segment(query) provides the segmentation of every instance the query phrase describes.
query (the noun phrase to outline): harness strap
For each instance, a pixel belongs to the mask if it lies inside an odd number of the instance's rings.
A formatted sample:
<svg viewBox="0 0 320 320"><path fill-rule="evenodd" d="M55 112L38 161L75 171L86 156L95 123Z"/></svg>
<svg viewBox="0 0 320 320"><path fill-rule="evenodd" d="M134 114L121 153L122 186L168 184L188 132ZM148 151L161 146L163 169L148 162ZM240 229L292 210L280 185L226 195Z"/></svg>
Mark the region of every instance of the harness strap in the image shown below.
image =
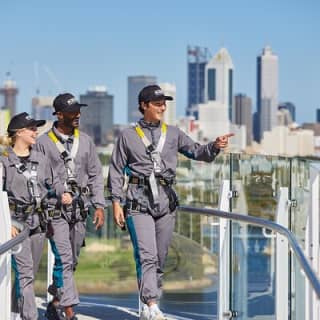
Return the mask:
<svg viewBox="0 0 320 320"><path fill-rule="evenodd" d="M60 153L62 159L63 159L67 174L67 184L70 182L74 183L75 181L75 168L74 159L78 151L79 145L79 135L80 137L79 131L76 127L74 130L74 138L72 147L70 152L66 149L60 141L57 136L52 129L48 132L48 135L50 139L54 142L57 148Z"/></svg>
<svg viewBox="0 0 320 320"><path fill-rule="evenodd" d="M17 167L17 172L24 175L26 177L27 181L28 190L32 199L35 203L35 209L40 209L41 207L41 198L38 185L37 169L38 163L32 161L31 164L31 168L29 172L26 167L23 163L15 164L16 169Z"/></svg>
<svg viewBox="0 0 320 320"><path fill-rule="evenodd" d="M159 204L159 193L155 173L161 173L161 153L165 143L167 129L167 125L163 122L161 126L161 134L160 138L156 147L155 148L145 135L142 129L137 122L135 129L138 135L141 139L146 148L147 152L150 156L153 163L153 169L151 173L149 178L149 182L153 198L154 204Z"/></svg>

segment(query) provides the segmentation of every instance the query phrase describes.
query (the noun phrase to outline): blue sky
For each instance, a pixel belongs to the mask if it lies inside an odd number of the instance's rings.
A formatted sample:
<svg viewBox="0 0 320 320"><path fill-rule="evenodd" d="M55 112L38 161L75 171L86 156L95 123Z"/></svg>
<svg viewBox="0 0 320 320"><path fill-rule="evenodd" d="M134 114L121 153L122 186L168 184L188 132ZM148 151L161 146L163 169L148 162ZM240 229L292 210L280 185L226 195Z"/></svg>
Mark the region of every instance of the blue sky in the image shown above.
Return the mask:
<svg viewBox="0 0 320 320"><path fill-rule="evenodd" d="M320 84L320 0L271 0L267 1L251 0L200 0L191 2L170 0L152 1L65 0L45 1L31 0L27 1L9 0L2 0L0 4L0 83L4 81L6 72L11 70L13 79L17 82L20 92L18 98L18 111L30 111L31 97L35 95L36 87L40 88L40 95L55 95L63 91L69 91L77 95L85 93L88 87L95 85L106 85L109 93L114 95L115 123L126 123L127 95L127 76L144 74L157 76L159 81L175 83L177 87L177 114L183 115L187 101L187 75L186 48L188 44L207 47L213 55L222 45L228 49L234 64L234 93L242 92L253 98L255 109L256 83L256 59L265 45L270 45L279 58L279 101L292 101L297 106L297 119L299 123L315 121L316 108L320 108L319 90ZM38 65L39 82L34 71L35 61Z"/></svg>

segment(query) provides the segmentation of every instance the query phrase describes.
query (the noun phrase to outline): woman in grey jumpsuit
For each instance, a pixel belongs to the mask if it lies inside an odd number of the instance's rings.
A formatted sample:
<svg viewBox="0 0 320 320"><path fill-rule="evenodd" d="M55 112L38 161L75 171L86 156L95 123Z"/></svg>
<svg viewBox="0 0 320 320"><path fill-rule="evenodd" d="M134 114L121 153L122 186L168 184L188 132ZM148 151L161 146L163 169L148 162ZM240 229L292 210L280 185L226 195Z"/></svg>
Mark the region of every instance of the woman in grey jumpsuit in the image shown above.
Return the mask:
<svg viewBox="0 0 320 320"><path fill-rule="evenodd" d="M38 269L45 238L45 233L48 220L48 204L51 201L55 202L57 197L61 197L61 201L65 203L71 203L71 198L70 194L64 192L64 187L56 178L46 159L41 153L34 150L31 146L36 143L37 132L37 128L45 124L45 120L34 120L26 112L15 115L11 120L8 126L8 138L3 137L0 142L8 147L5 152L1 155L0 160L3 164L3 189L8 193L9 204L11 216L19 221L27 223L30 229L30 235L22 242L21 250L13 254L12 259L12 264L15 275L15 281L12 293L12 312L19 313L22 320L34 320L39 318L35 301L34 284L35 275ZM11 230L12 238L18 234L18 230L14 226Z"/></svg>

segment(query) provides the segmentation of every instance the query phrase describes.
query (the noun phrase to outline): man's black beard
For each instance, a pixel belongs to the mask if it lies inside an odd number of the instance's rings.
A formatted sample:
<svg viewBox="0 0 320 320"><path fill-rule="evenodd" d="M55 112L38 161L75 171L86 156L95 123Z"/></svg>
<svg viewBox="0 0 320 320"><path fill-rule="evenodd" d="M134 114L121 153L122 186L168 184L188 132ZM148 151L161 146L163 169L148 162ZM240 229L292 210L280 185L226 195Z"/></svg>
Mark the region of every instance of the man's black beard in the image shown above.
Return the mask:
<svg viewBox="0 0 320 320"><path fill-rule="evenodd" d="M62 122L63 126L64 126L71 129L71 128L73 129L78 127L79 125L79 119L70 119L64 118Z"/></svg>

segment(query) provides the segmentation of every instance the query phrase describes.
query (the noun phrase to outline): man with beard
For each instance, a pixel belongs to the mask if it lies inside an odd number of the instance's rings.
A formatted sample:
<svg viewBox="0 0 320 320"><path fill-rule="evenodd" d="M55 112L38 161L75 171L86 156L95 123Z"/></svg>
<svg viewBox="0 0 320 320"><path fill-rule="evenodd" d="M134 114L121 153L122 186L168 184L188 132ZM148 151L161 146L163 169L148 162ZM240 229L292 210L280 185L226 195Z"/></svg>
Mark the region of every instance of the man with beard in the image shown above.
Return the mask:
<svg viewBox="0 0 320 320"><path fill-rule="evenodd" d="M71 205L64 205L60 202L57 203L55 213L52 218L53 234L49 241L55 258L53 274L53 283L49 286L48 290L54 297L47 307L46 317L50 320L64 319L73 320L77 319L72 308L80 302L73 275L77 265L81 247L84 243L88 207L93 206L95 210L93 220L96 228L100 228L104 222L104 188L101 164L98 158L93 141L89 136L79 130L80 108L88 105L78 103L74 96L68 92L57 96L54 100L53 105L57 118L52 127L47 133L40 136L37 142L37 149L47 157L60 180L71 194L73 199Z"/></svg>

